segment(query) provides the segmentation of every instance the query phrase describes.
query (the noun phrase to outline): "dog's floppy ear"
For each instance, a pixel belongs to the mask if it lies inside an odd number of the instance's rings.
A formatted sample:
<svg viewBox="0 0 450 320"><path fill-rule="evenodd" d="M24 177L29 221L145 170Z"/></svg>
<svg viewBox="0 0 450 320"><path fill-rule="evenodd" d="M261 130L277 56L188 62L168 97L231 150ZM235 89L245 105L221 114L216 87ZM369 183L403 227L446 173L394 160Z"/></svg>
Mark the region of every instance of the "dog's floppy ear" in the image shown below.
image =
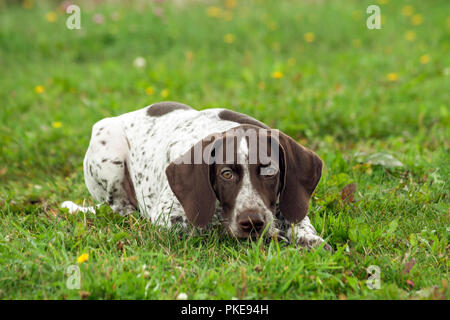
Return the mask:
<svg viewBox="0 0 450 320"><path fill-rule="evenodd" d="M211 143L211 139L205 138L194 146L182 156L169 164L165 171L170 186L173 192L181 204L190 223L197 227L205 227L211 220L215 210L216 197L210 181L210 155L212 151L213 144ZM203 156L204 153L207 163Z"/></svg>
<svg viewBox="0 0 450 320"><path fill-rule="evenodd" d="M280 210L284 217L290 222L300 222L306 215L308 210L310 198L316 187L321 177L322 169L322 161L315 153L299 144L291 138L278 130L281 155L282 185L279 202Z"/></svg>

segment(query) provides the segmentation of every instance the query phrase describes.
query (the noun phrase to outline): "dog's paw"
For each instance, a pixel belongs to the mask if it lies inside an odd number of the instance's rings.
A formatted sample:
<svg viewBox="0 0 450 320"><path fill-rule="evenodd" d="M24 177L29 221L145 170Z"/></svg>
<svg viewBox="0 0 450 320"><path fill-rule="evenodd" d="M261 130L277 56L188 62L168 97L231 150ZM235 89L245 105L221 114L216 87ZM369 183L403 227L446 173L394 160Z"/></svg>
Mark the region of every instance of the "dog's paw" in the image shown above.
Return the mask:
<svg viewBox="0 0 450 320"><path fill-rule="evenodd" d="M323 244L323 248L328 251L332 253L333 253L333 248L327 243L319 236L314 234L302 234L304 235L299 235L296 240L296 243L300 246L308 250L310 250L319 247Z"/></svg>

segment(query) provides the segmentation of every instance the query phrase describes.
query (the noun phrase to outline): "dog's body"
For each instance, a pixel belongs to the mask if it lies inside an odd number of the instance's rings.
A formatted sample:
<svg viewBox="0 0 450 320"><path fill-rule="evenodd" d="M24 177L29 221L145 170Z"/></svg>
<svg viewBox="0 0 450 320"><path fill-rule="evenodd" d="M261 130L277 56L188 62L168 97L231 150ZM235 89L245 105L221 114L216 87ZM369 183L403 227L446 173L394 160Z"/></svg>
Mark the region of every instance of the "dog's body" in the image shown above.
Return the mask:
<svg viewBox="0 0 450 320"><path fill-rule="evenodd" d="M221 222L231 234L243 238L260 234L267 225L269 237L276 232L278 236L293 240L305 247L317 246L323 242L306 216L310 196L319 181L322 163L315 154L297 144L287 136L271 129L264 124L248 116L224 109L195 110L188 106L172 102L163 102L116 117L103 119L94 125L90 144L84 160L84 174L87 187L94 198L101 203L107 203L115 211L125 215L137 210L150 221L170 227L175 224L185 226L189 223L202 228L212 222ZM240 135L243 131L266 132L265 138L269 144L275 141L282 152L282 160L271 161L269 165L260 163L252 164L250 160L252 154L249 138L241 139ZM228 153L233 159L232 163L218 163L218 142L223 146L229 146ZM194 160L196 147L202 147L200 163L181 163L182 159ZM203 163L212 156L217 157L210 163ZM236 145L225 138L231 136ZM285 171L293 167L288 176ZM302 162L302 168L298 167L298 162ZM269 174L263 174L261 170L266 170ZM295 226L289 222L298 222Z"/></svg>

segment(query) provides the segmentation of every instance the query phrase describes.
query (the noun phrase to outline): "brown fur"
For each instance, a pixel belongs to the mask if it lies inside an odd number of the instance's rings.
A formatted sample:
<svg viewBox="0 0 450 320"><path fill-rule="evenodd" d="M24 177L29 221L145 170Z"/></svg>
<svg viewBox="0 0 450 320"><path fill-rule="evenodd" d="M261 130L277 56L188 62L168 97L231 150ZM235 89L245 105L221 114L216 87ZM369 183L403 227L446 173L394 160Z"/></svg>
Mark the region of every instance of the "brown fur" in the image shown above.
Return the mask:
<svg viewBox="0 0 450 320"><path fill-rule="evenodd" d="M229 110L224 110L219 113L219 117L220 119L234 122L242 124L247 124L270 130L270 127L263 123L247 115L233 111Z"/></svg>
<svg viewBox="0 0 450 320"><path fill-rule="evenodd" d="M147 110L147 115L150 116L155 117L159 117L171 112L175 110L187 110L192 109L192 108L184 104L179 103L175 102L161 102L151 105Z"/></svg>

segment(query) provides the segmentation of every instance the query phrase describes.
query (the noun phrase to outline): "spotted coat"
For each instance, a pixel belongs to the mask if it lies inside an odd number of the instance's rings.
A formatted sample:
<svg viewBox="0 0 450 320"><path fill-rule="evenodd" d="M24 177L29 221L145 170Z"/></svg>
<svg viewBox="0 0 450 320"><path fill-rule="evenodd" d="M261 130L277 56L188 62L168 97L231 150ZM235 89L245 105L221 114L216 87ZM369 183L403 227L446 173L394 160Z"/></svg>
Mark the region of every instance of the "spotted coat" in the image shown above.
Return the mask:
<svg viewBox="0 0 450 320"><path fill-rule="evenodd" d="M211 134L218 134L241 125L234 115L229 117L231 112L225 109L209 109L198 111L186 105L172 102L163 102L154 104L136 111L101 120L93 126L90 143L84 159L84 175L87 188L93 197L100 203L106 203L115 211L125 215L138 210L140 214L155 223L170 227L174 224L187 226L188 222L184 209L171 189L165 171L169 164L184 154L197 143ZM322 243L323 239L319 237L307 217L295 225L288 223L278 211L272 218L275 222L271 231L271 235L276 231L280 238L285 238L289 241L294 239L303 246L312 247ZM238 199L260 201L254 197L255 190L251 189L251 184L248 176L244 180L245 190L239 194ZM62 204L72 211L95 211L92 207L87 208L79 207L69 201ZM216 211L213 217L213 225L221 220L220 213L220 203L216 200ZM248 117L245 122L265 126L255 119ZM326 249L331 248L325 243Z"/></svg>

